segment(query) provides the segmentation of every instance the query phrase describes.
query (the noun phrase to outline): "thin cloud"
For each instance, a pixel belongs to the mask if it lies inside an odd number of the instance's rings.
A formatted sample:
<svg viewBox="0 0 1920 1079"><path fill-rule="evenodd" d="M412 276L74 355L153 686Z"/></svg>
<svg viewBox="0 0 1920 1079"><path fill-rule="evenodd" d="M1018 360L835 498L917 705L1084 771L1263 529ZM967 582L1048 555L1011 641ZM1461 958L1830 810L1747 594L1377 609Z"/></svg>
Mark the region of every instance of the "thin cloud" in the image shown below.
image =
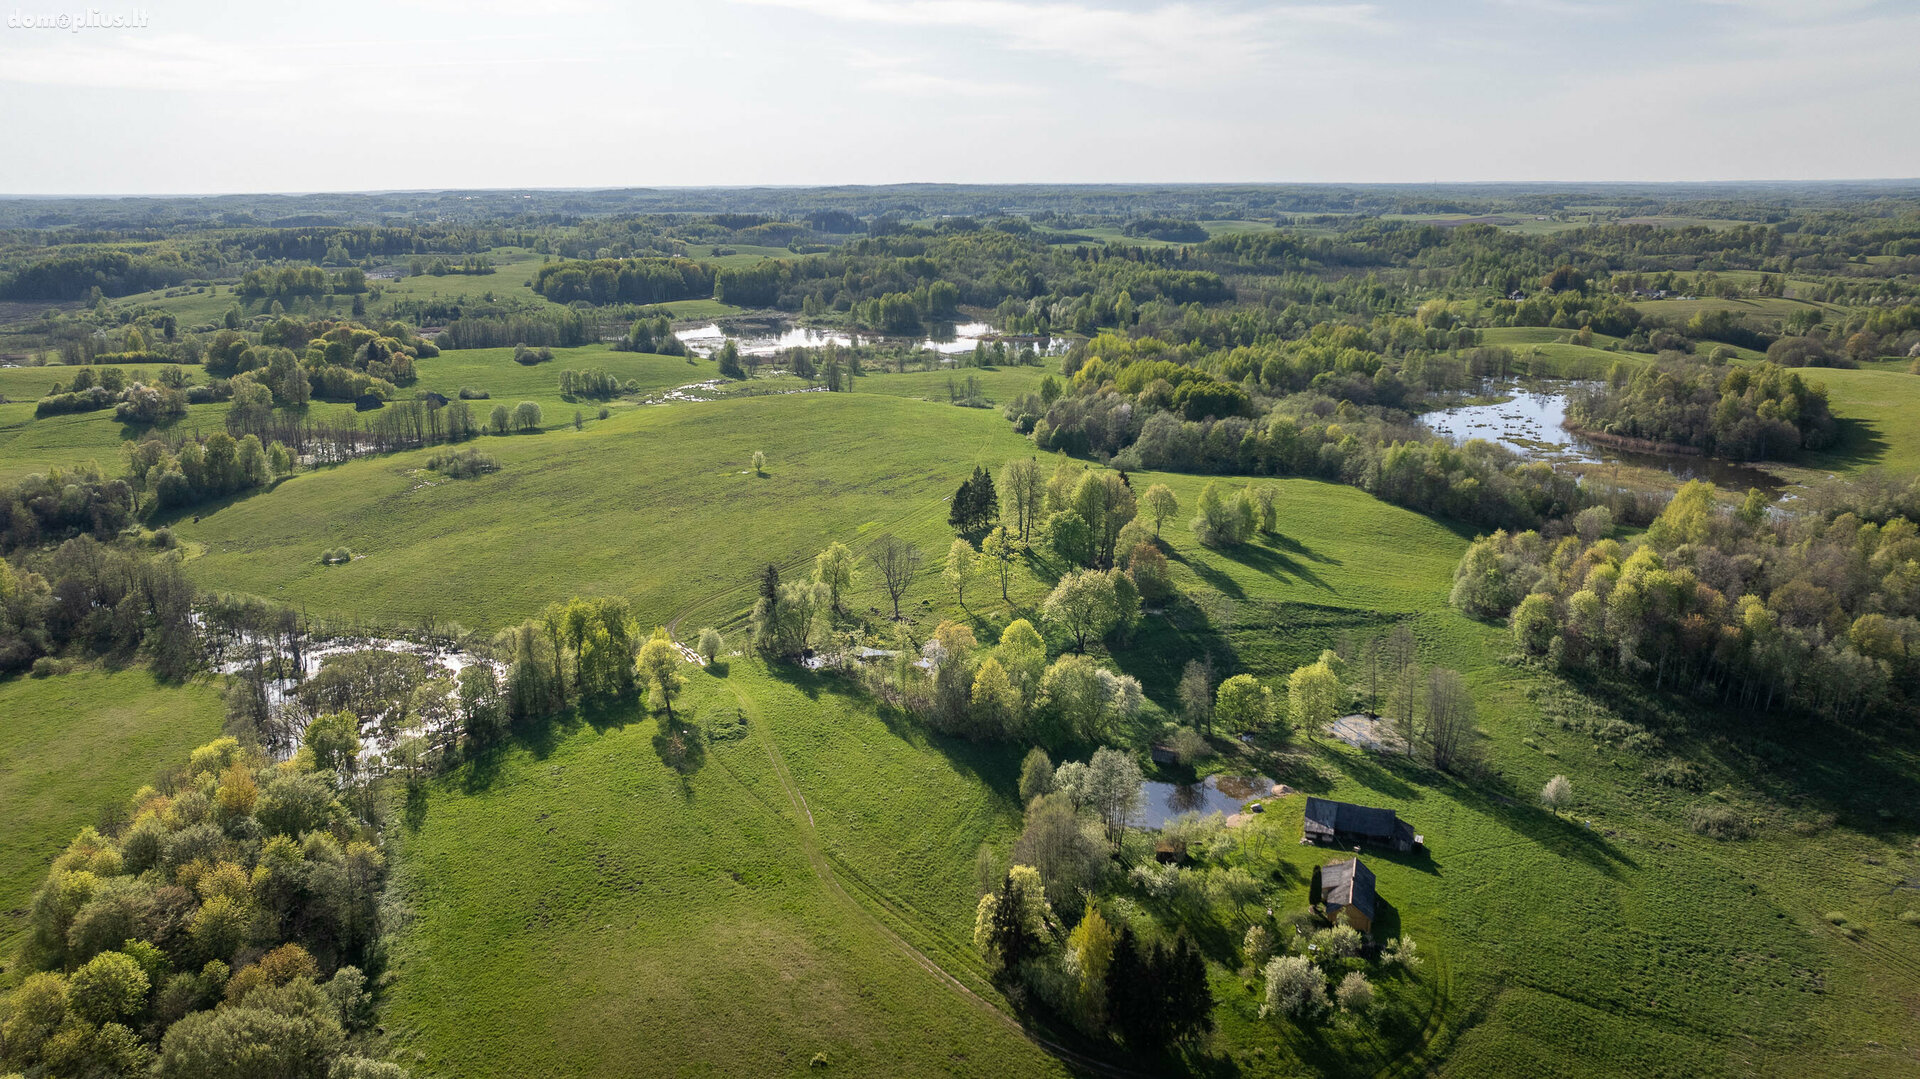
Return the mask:
<svg viewBox="0 0 1920 1079"><path fill-rule="evenodd" d="M1317 29L1369 27L1376 22L1371 4L1288 5L1224 10L1181 1L1143 9L1101 7L1069 2L1023 3L1005 0L735 0L739 3L782 8L866 25L978 32L1013 50L1060 55L1093 65L1126 79L1158 85L1217 83L1222 77L1255 71L1275 59L1283 46Z"/></svg>

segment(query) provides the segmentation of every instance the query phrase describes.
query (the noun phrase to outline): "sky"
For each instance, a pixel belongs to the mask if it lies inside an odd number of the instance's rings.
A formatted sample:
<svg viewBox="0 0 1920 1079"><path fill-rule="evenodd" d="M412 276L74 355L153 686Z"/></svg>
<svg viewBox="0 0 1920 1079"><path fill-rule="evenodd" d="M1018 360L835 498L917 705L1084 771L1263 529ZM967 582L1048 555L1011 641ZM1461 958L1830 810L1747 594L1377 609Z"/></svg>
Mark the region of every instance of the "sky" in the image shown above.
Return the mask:
<svg viewBox="0 0 1920 1079"><path fill-rule="evenodd" d="M0 111L9 133L0 161L0 194L146 194L472 188L959 182L1316 182L1788 180L1920 177L1920 6L1916 0L980 0L708 0L600 4L591 0L338 0L324 4L147 2L94 8L51 0L7 0L0 30ZM65 14L71 22L126 25L34 26Z"/></svg>

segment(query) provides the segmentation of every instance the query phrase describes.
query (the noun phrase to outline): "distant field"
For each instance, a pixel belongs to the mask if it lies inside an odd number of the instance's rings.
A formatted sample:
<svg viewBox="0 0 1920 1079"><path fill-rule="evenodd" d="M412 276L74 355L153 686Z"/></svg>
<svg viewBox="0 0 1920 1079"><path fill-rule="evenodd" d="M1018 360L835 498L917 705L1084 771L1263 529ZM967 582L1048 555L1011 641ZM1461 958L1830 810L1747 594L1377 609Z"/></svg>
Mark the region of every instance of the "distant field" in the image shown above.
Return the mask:
<svg viewBox="0 0 1920 1079"><path fill-rule="evenodd" d="M1684 321L1703 311L1730 310L1749 320L1783 320L1797 311L1812 309L1827 311L1838 310L1832 306L1798 299L1768 297L1755 299L1734 299L1712 298L1653 300L1634 301L1634 306L1644 313Z"/></svg>
<svg viewBox="0 0 1920 1079"><path fill-rule="evenodd" d="M547 433L484 438L475 445L502 461L503 471L471 481L441 481L421 471L431 450L366 459L296 476L273 490L177 527L205 552L187 565L208 586L246 590L314 609L401 620L432 610L476 628L497 628L569 594L626 594L647 620L662 621L691 596L744 586L755 565L809 558L832 537L865 543L907 514L930 548L945 522L920 522L919 511L945 498L975 461L994 466L1032 448L995 413L867 394L812 394L623 410L578 432L550 422ZM364 556L345 566L318 566L321 549L341 544ZM755 449L768 454L768 476L756 478L747 469ZM390 587L412 579L426 587Z"/></svg>
<svg viewBox="0 0 1920 1079"><path fill-rule="evenodd" d="M1806 455L1802 464L1810 470L1849 472L1876 469L1910 473L1920 469L1920 376L1908 373L1903 362L1855 369L1802 369L1803 378L1826 384L1831 411L1843 422L1840 445L1828 451Z"/></svg>
<svg viewBox="0 0 1920 1079"><path fill-rule="evenodd" d="M85 668L43 679L18 676L0 681L0 805L6 808L8 842L0 845L0 983L27 926L26 916L31 894L45 877L49 865L82 826L97 823L101 808L122 802L160 770L220 733L224 710L218 688L204 684L177 686L159 683L143 667L114 672Z"/></svg>

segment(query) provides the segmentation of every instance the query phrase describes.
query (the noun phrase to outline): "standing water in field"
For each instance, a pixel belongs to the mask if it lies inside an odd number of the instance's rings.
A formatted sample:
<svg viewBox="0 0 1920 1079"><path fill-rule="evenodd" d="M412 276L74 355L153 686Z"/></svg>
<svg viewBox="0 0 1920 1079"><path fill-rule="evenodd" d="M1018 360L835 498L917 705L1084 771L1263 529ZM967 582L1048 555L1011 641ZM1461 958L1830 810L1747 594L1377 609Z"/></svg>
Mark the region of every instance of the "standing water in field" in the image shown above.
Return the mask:
<svg viewBox="0 0 1920 1079"><path fill-rule="evenodd" d="M1418 418L1434 433L1460 444L1475 438L1493 442L1529 460L1574 464L1613 463L1665 471L1683 480L1705 479L1725 489L1776 491L1783 485L1778 478L1761 468L1698 455L1623 450L1601 445L1565 428L1570 395L1591 384L1564 380L1536 380L1525 383L1513 382L1489 384L1480 395L1501 397L1493 403L1464 405L1424 413Z"/></svg>
<svg viewBox="0 0 1920 1079"><path fill-rule="evenodd" d="M731 334L715 322L675 331L675 335L694 353L710 357L731 337L738 351L746 355L772 356L791 348L816 348L831 344L846 347L854 345L908 345L950 356L972 352L978 344L1005 341L1010 348L1030 347L1043 354L1052 353L1065 343L1057 338L998 335L990 324L981 321L939 325L933 334L917 340L909 338L806 326L789 322L778 322L748 331Z"/></svg>

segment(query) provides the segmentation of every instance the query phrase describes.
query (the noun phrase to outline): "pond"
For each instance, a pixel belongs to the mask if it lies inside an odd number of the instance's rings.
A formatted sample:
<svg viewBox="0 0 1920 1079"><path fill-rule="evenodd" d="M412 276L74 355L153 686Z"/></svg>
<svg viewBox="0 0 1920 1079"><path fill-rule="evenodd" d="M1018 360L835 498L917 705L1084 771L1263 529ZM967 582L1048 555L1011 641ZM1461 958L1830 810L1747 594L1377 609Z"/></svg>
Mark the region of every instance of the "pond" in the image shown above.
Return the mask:
<svg viewBox="0 0 1920 1079"><path fill-rule="evenodd" d="M1216 776L1207 777L1195 783L1181 784L1150 780L1142 783L1140 809L1136 812L1135 823L1150 829L1160 828L1175 817L1188 813L1206 815L1217 811L1229 815L1239 812L1248 800L1269 800L1274 785L1271 780L1258 776Z"/></svg>
<svg viewBox="0 0 1920 1079"><path fill-rule="evenodd" d="M1483 389L1481 395L1505 397L1495 403L1463 405L1422 414L1419 419L1436 434L1458 443L1477 438L1495 442L1529 460L1574 464L1613 463L1665 471L1682 480L1705 479L1725 489L1776 491L1783 486L1779 478L1761 468L1703 456L1632 451L1601 445L1565 429L1569 396L1588 384L1561 380L1537 380L1529 382L1493 383Z"/></svg>
<svg viewBox="0 0 1920 1079"><path fill-rule="evenodd" d="M1030 347L1045 355L1058 351L1065 346L1064 339L998 334L988 322L969 322L938 325L933 333L915 342L911 339L808 326L790 322L777 322L731 332L714 322L674 331L676 336L696 354L709 357L731 337L738 351L745 355L772 356L794 347L817 348L831 343L843 347L860 344L877 345L884 344L907 345L949 356L972 352L978 344L1004 341L1011 350Z"/></svg>

